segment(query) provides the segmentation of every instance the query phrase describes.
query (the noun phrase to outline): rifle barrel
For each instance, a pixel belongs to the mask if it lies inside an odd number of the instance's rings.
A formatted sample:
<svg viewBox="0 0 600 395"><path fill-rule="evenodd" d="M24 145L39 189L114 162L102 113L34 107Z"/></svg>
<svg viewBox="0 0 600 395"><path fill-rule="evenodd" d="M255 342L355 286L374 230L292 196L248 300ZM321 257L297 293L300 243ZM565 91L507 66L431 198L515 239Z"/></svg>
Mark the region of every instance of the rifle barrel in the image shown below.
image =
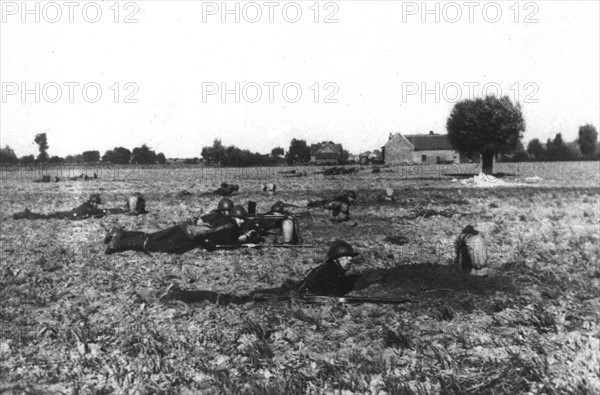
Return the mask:
<svg viewBox="0 0 600 395"><path fill-rule="evenodd" d="M258 249L265 248L288 248L292 249L297 248L317 248L321 246L317 245L311 245L301 244L297 245L289 244L258 244L254 245L242 244L240 245L217 245L216 247L219 249L226 249L249 248L254 248Z"/></svg>
<svg viewBox="0 0 600 395"><path fill-rule="evenodd" d="M296 301L304 303L321 303L329 301L336 301L342 304L358 304L363 303L386 304L397 304L414 303L418 301L405 298L369 297L354 297L348 296L340 297L313 295L295 295L291 294L285 295L259 294L254 294L252 298L256 301Z"/></svg>

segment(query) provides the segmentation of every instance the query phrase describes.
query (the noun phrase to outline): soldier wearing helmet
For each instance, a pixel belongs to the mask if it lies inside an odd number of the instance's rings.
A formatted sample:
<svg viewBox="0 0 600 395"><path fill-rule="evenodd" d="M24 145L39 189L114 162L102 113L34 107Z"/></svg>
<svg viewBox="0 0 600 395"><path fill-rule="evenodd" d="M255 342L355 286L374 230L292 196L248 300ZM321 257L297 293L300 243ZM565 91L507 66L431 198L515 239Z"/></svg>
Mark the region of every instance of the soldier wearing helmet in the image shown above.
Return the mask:
<svg viewBox="0 0 600 395"><path fill-rule="evenodd" d="M350 270L352 266L352 259L360 254L355 252L351 245L342 240L336 240L328 250L326 262L308 272L304 280L295 287L295 292L314 294L328 296L342 296L352 291L355 285L356 281L360 275L347 275L346 272Z"/></svg>
<svg viewBox="0 0 600 395"><path fill-rule="evenodd" d="M241 206L233 206L229 215L216 220L212 223L202 223L195 225L183 223L157 232L151 233L132 231L126 231L116 228L112 229L105 237L104 242L107 246L105 250L106 255L118 252L129 250L145 252L160 252L181 254L196 248L202 248L213 251L217 245L233 246L246 243L258 243L260 239L255 227L247 218L246 210Z"/></svg>
<svg viewBox="0 0 600 395"><path fill-rule="evenodd" d="M239 191L239 185L235 184L222 183L218 189L214 191L214 195L215 194L223 196L228 196L235 192Z"/></svg>
<svg viewBox="0 0 600 395"><path fill-rule="evenodd" d="M283 202L282 201L278 201L272 205L268 213L273 214L279 213L280 214L285 214L285 206Z"/></svg>
<svg viewBox="0 0 600 395"><path fill-rule="evenodd" d="M197 225L207 224L211 225L216 223L220 220L226 217L230 217L230 212L234 206L234 204L232 200L228 198L222 198L218 203L217 209L210 212L200 217L201 218L195 217L191 222Z"/></svg>
<svg viewBox="0 0 600 395"><path fill-rule="evenodd" d="M325 296L343 296L355 289L361 274L350 274L346 273L351 269L353 258L360 254L349 244L342 240L337 240L332 243L327 253L327 258L324 263L310 270L302 281L286 280L280 287L267 289L258 289L247 295L239 295L223 294L207 291L191 291L181 290L174 284L170 285L165 293L159 298L163 301L178 300L191 303L195 302L208 301L219 304L244 303L251 301L254 294L263 294L284 295L292 293L309 294Z"/></svg>
<svg viewBox="0 0 600 395"><path fill-rule="evenodd" d="M456 254L454 262L457 267L470 274L474 270L482 270L487 264L487 249L483 235L479 232L471 225L467 225L462 231L455 241L455 252Z"/></svg>
<svg viewBox="0 0 600 395"><path fill-rule="evenodd" d="M48 214L43 214L33 213L27 209L24 211L13 215L13 219L59 219L80 220L90 218L101 218L108 214L126 214L133 215L146 214L145 204L145 200L141 194L137 193L129 197L126 201L125 208L121 207L102 209L98 208L98 205L103 205L100 195L96 193L89 196L87 201L79 206L69 211L56 212Z"/></svg>
<svg viewBox="0 0 600 395"><path fill-rule="evenodd" d="M269 231L274 230L279 230L278 234L274 241L277 244L297 244L301 243L301 240L298 222L292 213L285 211L285 205L282 201L278 201L273 204L267 213L263 214L254 215L253 220L258 224L261 235L270 235ZM248 203L250 213L256 205L253 201Z"/></svg>
<svg viewBox="0 0 600 395"><path fill-rule="evenodd" d="M356 192L351 190L345 192L344 195L336 197L328 201L324 204L325 209L329 211L329 215L331 222L338 223L343 223L349 226L357 226L356 222L350 220L350 207L357 198Z"/></svg>
<svg viewBox="0 0 600 395"><path fill-rule="evenodd" d="M102 204L102 202L99 194L91 194L86 202L75 208L69 211L53 212L55 213L45 214L33 213L27 208L22 212L13 214L13 219L63 219L78 220L92 217L96 218L103 217L108 212L97 207Z"/></svg>

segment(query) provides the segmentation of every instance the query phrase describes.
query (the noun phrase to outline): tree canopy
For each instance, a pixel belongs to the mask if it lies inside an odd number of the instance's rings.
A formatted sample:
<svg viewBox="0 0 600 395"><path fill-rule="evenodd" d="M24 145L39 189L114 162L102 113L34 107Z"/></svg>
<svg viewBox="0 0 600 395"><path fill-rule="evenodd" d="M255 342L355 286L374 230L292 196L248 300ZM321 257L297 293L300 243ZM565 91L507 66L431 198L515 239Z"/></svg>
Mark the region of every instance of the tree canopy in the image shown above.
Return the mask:
<svg viewBox="0 0 600 395"><path fill-rule="evenodd" d="M18 162L18 159L14 151L10 146L6 145L5 146L4 148L0 148L0 163L8 163L13 164Z"/></svg>
<svg viewBox="0 0 600 395"><path fill-rule="evenodd" d="M156 164L157 160L157 156L155 152L149 148L145 143L141 147L137 147L133 149L132 154L131 163L138 164Z"/></svg>
<svg viewBox="0 0 600 395"><path fill-rule="evenodd" d="M592 156L595 152L597 148L598 137L598 133L595 126L590 124L585 124L587 125L580 126L579 130L578 135L579 136L577 141L579 145L581 153L585 156Z"/></svg>
<svg viewBox="0 0 600 395"><path fill-rule="evenodd" d="M131 152L129 149L122 147L116 147L112 150L107 150L102 157L102 161L115 164L128 164L131 159Z"/></svg>
<svg viewBox="0 0 600 395"><path fill-rule="evenodd" d="M310 149L307 145L306 140L297 140L295 138L291 140L290 147L285 157L288 164L292 165L293 164L307 163L310 159Z"/></svg>
<svg viewBox="0 0 600 395"><path fill-rule="evenodd" d="M48 161L49 157L47 151L49 147L47 139L46 133L40 133L35 136L34 141L38 146L39 152L39 154L37 160L41 162L45 162Z"/></svg>
<svg viewBox="0 0 600 395"><path fill-rule="evenodd" d="M520 104L513 104L508 96L500 98L493 96L488 96L484 98L466 99L456 103L447 121L448 138L452 146L461 153L470 156L475 153L481 154L482 160L482 171L487 174L493 174L493 159L496 154L503 153L509 153L515 149L522 138L526 127L522 114Z"/></svg>
<svg viewBox="0 0 600 395"><path fill-rule="evenodd" d="M276 156L283 156L284 154L285 153L283 148L281 147L276 147L271 150L271 155L275 157Z"/></svg>
<svg viewBox="0 0 600 395"><path fill-rule="evenodd" d="M95 150L91 151L84 151L82 154L83 162L96 162L100 161L100 155L99 151Z"/></svg>

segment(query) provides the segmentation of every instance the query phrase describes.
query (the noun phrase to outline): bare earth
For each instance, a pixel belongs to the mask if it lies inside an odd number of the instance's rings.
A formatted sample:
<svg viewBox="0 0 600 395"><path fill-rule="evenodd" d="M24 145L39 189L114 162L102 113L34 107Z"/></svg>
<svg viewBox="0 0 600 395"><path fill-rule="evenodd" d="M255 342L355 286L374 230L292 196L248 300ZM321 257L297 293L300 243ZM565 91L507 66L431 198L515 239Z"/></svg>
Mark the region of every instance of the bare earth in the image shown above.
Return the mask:
<svg viewBox="0 0 600 395"><path fill-rule="evenodd" d="M522 183L526 177L541 176L540 184L517 187L471 188L452 180L475 170L473 166L383 168L373 175L369 166L352 175L325 177L306 167L309 177L283 178L282 168L245 169L165 168L97 169L99 180L33 184L38 172L3 171L1 180L0 347L0 393L240 393L257 394L308 393L387 393L391 394L462 393L485 394L526 393L600 394L600 184L597 162L579 163L497 164L495 171L510 174L502 180ZM107 230L118 223L127 229L154 231L182 222L201 211L214 208L220 197L197 197L202 192L213 190L223 181L241 184L234 202L256 201L261 212L278 200L304 207L309 200L333 196L343 189L356 189L359 199L350 212L358 227L334 227L320 208L301 218L304 242L321 246L314 249L272 249L205 252L199 249L182 255L123 253L105 256L102 240ZM290 302L219 306L208 304L159 303L158 297L172 281L184 288L243 293L256 288L277 286L288 277L297 279L323 259L329 242L340 237L362 252L353 271L375 270L380 281L352 295L411 298L417 302L401 305L309 305ZM75 222L64 220L32 221L10 219L10 214L28 207L33 211L48 212L73 208L91 193L100 192L108 207L121 206L127 194L138 191L145 195L150 214L138 217L118 216ZM482 275L465 275L452 269L453 240L468 223L485 233L490 255L488 270ZM386 187L396 188L396 202L378 200ZM259 191L261 183L274 182L278 189L274 197ZM54 177L59 170L43 170Z"/></svg>

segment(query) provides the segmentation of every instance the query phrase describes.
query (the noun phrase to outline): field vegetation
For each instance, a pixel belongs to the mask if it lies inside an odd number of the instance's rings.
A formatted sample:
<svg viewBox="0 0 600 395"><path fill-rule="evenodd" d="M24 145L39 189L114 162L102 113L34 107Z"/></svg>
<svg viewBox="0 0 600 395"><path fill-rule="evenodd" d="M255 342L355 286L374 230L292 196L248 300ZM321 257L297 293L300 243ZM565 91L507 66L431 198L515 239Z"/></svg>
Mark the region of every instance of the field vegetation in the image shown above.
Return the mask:
<svg viewBox="0 0 600 395"><path fill-rule="evenodd" d="M600 185L597 162L573 163L495 164L494 171L504 173L503 180L520 186L481 188L466 187L457 180L477 167L389 167L374 175L369 167L347 176L326 177L309 172L308 177L286 178L279 173L287 168L235 169L182 168L178 169L137 168L103 172L97 180L33 184L36 174L15 171L3 172L0 204L2 216L0 282L0 393L49 393L181 393L274 394L313 393L431 394L600 393ZM171 226L216 206L219 197L198 197L201 192L213 190L223 181L238 183L241 190L232 197L237 202L255 201L262 212L278 199L303 207L312 199L334 196L342 189L355 189L360 197L350 212L359 225L354 228L333 226L319 208L300 220L305 242L320 246L314 249L248 249L209 252L198 250L179 255L127 252L106 256L102 241L106 231L116 224L132 230L154 231ZM287 278L297 279L323 260L329 242L338 237L350 242L361 254L353 271L375 270L379 281L353 295L411 298L415 302L401 305L345 305L332 302L316 305L287 302L221 306L205 303L158 302L158 297L172 281L184 288L239 293L278 285ZM43 213L73 208L91 193L100 192L108 207L122 205L127 194L143 192L150 213L139 217L117 216L74 222L63 220L31 221L10 219L11 214L26 208ZM481 275L467 275L452 269L453 240L468 223L485 233L490 256L488 269ZM277 183L276 195L260 192L260 183ZM395 188L395 202L380 200L385 188ZM541 176L540 184L524 184L525 177Z"/></svg>

